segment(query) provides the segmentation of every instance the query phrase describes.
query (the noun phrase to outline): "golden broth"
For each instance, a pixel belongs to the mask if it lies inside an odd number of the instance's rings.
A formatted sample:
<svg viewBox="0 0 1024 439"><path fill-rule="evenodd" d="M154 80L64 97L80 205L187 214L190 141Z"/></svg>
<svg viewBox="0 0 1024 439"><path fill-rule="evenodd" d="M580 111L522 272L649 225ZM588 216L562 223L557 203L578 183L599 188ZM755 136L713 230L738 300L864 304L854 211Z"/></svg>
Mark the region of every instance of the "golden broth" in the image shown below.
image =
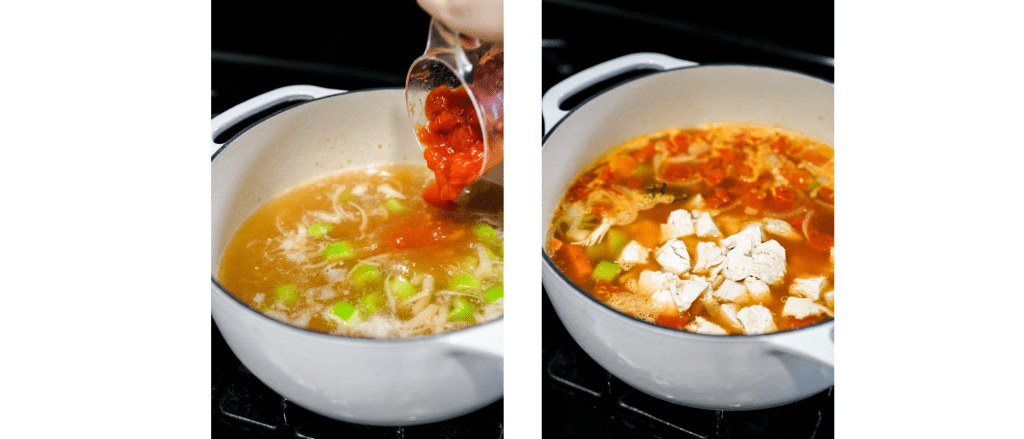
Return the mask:
<svg viewBox="0 0 1024 439"><path fill-rule="evenodd" d="M411 165L391 165L337 173L295 188L267 202L251 215L233 235L218 266L217 279L235 297L273 318L303 328L340 335L377 338L397 338L450 331L500 317L503 312L503 255L501 193L476 207L447 211L426 204L420 194L433 179L429 169Z"/></svg>

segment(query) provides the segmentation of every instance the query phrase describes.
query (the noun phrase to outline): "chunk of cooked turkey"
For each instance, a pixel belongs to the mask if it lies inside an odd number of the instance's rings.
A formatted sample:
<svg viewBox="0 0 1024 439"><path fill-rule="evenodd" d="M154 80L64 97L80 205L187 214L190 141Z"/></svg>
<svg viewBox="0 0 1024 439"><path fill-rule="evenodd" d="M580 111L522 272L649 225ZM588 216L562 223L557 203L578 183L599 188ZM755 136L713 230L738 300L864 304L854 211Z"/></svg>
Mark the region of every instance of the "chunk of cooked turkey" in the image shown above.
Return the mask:
<svg viewBox="0 0 1024 439"><path fill-rule="evenodd" d="M697 242L696 249L697 259L691 271L697 274L707 274L711 268L720 264L726 260L723 250L716 243L710 242Z"/></svg>
<svg viewBox="0 0 1024 439"><path fill-rule="evenodd" d="M712 237L721 236L721 232L715 224L710 215L706 212L701 212L700 215L695 217L695 229L697 237Z"/></svg>
<svg viewBox="0 0 1024 439"><path fill-rule="evenodd" d="M702 294L710 290L711 284L703 280L697 279L687 279L679 282L673 296L679 311L681 313L689 309L694 301Z"/></svg>
<svg viewBox="0 0 1024 439"><path fill-rule="evenodd" d="M650 250L639 243L635 240L632 240L625 246L616 261L621 268L625 271L627 271L637 264L646 264L648 261Z"/></svg>
<svg viewBox="0 0 1024 439"><path fill-rule="evenodd" d="M695 234L694 222L690 212L684 209L679 209L670 213L666 224L661 224L661 241L667 241L673 239L689 236Z"/></svg>
<svg viewBox="0 0 1024 439"><path fill-rule="evenodd" d="M685 330L696 333L714 335L729 335L724 329L713 323L699 316L698 316L684 328Z"/></svg>
<svg viewBox="0 0 1024 439"><path fill-rule="evenodd" d="M721 301L736 303L741 305L749 301L749 298L747 294L747 289L743 284L730 280L726 279L711 295Z"/></svg>
<svg viewBox="0 0 1024 439"><path fill-rule="evenodd" d="M689 272L690 268L690 258L685 243L674 238L667 242L660 248L656 251L656 261L662 266L664 270L679 275Z"/></svg>
<svg viewBox="0 0 1024 439"><path fill-rule="evenodd" d="M662 271L645 270L641 272L637 285L637 294L652 295L657 292L662 291L668 291L674 288L676 282L679 278L674 274Z"/></svg>
<svg viewBox="0 0 1024 439"><path fill-rule="evenodd" d="M782 314L784 316L790 316L801 319L814 315L826 314L833 317L833 313L826 307L806 298L790 296L786 298Z"/></svg>
<svg viewBox="0 0 1024 439"><path fill-rule="evenodd" d="M761 305L752 305L742 309L737 313L737 317L741 323L745 334L763 334L778 331L774 322L770 311L765 307Z"/></svg>
<svg viewBox="0 0 1024 439"><path fill-rule="evenodd" d="M802 277L794 279L793 283L789 287L789 294L792 296L804 297L815 301L819 300L822 291L827 281L826 276L817 276L815 277Z"/></svg>

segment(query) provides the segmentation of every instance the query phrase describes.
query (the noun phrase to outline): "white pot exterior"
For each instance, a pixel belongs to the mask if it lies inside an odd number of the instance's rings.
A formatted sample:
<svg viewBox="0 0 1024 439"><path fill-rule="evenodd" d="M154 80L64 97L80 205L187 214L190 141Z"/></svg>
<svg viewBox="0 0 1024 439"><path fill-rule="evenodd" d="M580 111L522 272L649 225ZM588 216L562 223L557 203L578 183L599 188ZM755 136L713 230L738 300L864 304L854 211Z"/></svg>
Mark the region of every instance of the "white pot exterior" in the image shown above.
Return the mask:
<svg viewBox="0 0 1024 439"><path fill-rule="evenodd" d="M276 392L300 406L330 418L371 425L410 425L441 421L474 411L501 399L503 392L503 318L447 334L403 340L366 340L327 335L296 328L266 317L229 295L214 281L212 285L212 316L232 351L255 376ZM233 231L260 205L289 188L331 171L388 163L422 163L420 150L410 128L402 89L362 91L331 96L339 91L300 86L275 90L238 106L251 108L272 106L267 101L320 98L271 116L232 139L214 157L212 165L212 274ZM234 118L246 112L235 108L224 114ZM214 120L215 133L225 121Z"/></svg>
<svg viewBox="0 0 1024 439"><path fill-rule="evenodd" d="M568 332L597 363L628 384L648 394L677 404L708 409L744 410L766 408L800 400L828 388L834 383L833 320L800 329L767 335L718 337L673 330L637 320L606 306L579 289L560 273L545 253L542 278L546 292ZM787 71L747 66L698 66L664 71L627 82L590 99L555 124L546 119L550 131L543 148L542 228L546 237L552 213L576 175L610 148L641 135L675 126L689 127L711 122L742 122L791 129L833 146L833 87L830 83Z"/></svg>

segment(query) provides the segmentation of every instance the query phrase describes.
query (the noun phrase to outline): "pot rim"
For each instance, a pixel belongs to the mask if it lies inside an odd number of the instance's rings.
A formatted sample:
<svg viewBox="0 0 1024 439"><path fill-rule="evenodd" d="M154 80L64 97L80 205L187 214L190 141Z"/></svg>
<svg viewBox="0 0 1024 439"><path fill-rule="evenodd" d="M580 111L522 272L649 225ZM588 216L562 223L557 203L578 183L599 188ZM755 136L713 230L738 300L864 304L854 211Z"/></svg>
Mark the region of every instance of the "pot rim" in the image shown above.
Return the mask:
<svg viewBox="0 0 1024 439"><path fill-rule="evenodd" d="M583 296L616 318L626 319L643 324L645 328L668 335L673 335L681 337L694 337L705 340L719 340L729 342L738 342L771 338L794 332L833 325L834 317L806 326L778 331L766 334L740 334L725 336L694 333L684 330L669 328L634 317L616 309L604 303L585 291L563 273L554 263L542 245L541 252L545 266L549 268L568 284L575 293ZM825 82L834 87L834 82L812 75L789 69L754 64L732 63L710 63L691 66L686 66L649 73L624 80L606 88L582 101L566 113L544 136L542 142L542 149L546 146L549 139L556 131L562 123L569 119L572 114L584 107L589 103L610 91L631 82L654 76L682 70L707 68L728 67L748 67L758 69L786 72Z"/></svg>
<svg viewBox="0 0 1024 439"><path fill-rule="evenodd" d="M548 130L547 130L542 139L542 149L547 142L549 138L563 122L567 120L573 113L582 108L592 101L609 92L626 84L646 78L683 70L709 68L732 67L745 67L766 70L779 71L798 75L824 82L834 87L834 82L820 77L791 69L754 64L736 63L708 63L696 65L678 67L659 71L652 71L646 74L636 76L616 83L604 89L585 99L571 109Z"/></svg>
<svg viewBox="0 0 1024 439"><path fill-rule="evenodd" d="M493 320L449 332L405 338L391 339L378 339L351 337L325 333L297 327L272 318L261 312L239 299L218 282L215 276L211 275L212 284L217 293L222 294L244 307L251 313L263 318L285 331L293 333L298 336L306 336L344 345L349 344L363 345L428 344L446 341L443 339L456 337L452 334L462 334L468 331L478 332L496 326L498 322L503 322L504 315ZM212 154L211 163L217 159L227 148L248 131L280 114L313 102L343 96L366 92L385 91L401 91L401 88L373 88L357 90L305 100L297 104L276 111L264 117L244 128L222 144L216 152Z"/></svg>

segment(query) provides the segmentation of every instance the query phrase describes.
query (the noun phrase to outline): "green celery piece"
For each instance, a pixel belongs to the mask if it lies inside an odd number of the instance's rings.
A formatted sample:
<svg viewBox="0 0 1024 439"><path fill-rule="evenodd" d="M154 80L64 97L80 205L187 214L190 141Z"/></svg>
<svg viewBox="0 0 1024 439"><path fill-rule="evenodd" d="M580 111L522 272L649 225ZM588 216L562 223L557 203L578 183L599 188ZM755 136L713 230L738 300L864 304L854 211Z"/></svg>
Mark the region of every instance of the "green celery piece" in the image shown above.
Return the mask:
<svg viewBox="0 0 1024 439"><path fill-rule="evenodd" d="M390 285L391 291L400 299L406 299L412 296L416 293L416 288L410 281L397 278L393 278Z"/></svg>
<svg viewBox="0 0 1024 439"><path fill-rule="evenodd" d="M318 237L316 238L324 237L326 233L333 229L333 225L321 222L315 222L307 231L308 236Z"/></svg>
<svg viewBox="0 0 1024 439"><path fill-rule="evenodd" d="M341 320L344 325L348 326L352 326L360 322L361 322L361 315L354 305L341 301L334 305L330 312Z"/></svg>
<svg viewBox="0 0 1024 439"><path fill-rule="evenodd" d="M489 244L495 244L499 242L499 237L498 239L497 233L492 227L487 224L480 223L482 224L475 225L473 229L474 234L482 241Z"/></svg>
<svg viewBox="0 0 1024 439"><path fill-rule="evenodd" d="M585 247L584 250L587 257L592 260L599 259L603 258L606 254L606 247L600 244L596 244L594 245Z"/></svg>
<svg viewBox="0 0 1024 439"><path fill-rule="evenodd" d="M355 198L353 194L348 190L346 190L341 194L339 195L338 200L338 201L343 203L351 201Z"/></svg>
<svg viewBox="0 0 1024 439"><path fill-rule="evenodd" d="M298 293L296 284L283 284L275 287L275 294L278 300L285 304L286 306L290 306L298 300Z"/></svg>
<svg viewBox="0 0 1024 439"><path fill-rule="evenodd" d="M363 296L360 300L361 308L369 315L380 313L385 303L385 297L380 293L371 293Z"/></svg>
<svg viewBox="0 0 1024 439"><path fill-rule="evenodd" d="M493 286L485 291L484 295L486 302L493 302L503 297L503 284L498 284Z"/></svg>
<svg viewBox="0 0 1024 439"><path fill-rule="evenodd" d="M626 234L620 231L612 229L608 231L606 236L610 254L614 256L619 254L628 243L629 239Z"/></svg>
<svg viewBox="0 0 1024 439"><path fill-rule="evenodd" d="M364 264L356 267L351 274L351 283L357 287L362 287L379 282L384 278L381 272L376 266Z"/></svg>
<svg viewBox="0 0 1024 439"><path fill-rule="evenodd" d="M321 256L325 259L331 261L351 259L356 257L353 244L348 241L339 241L327 245L321 252Z"/></svg>
<svg viewBox="0 0 1024 439"><path fill-rule="evenodd" d="M592 276L595 280L604 280L609 282L621 271L621 267L615 263L607 261L600 261L594 269Z"/></svg>
<svg viewBox="0 0 1024 439"><path fill-rule="evenodd" d="M472 274L463 273L455 276L449 281L449 288L454 291L463 293L475 291L481 288L480 280Z"/></svg>
<svg viewBox="0 0 1024 439"><path fill-rule="evenodd" d="M390 212L395 214L402 213L408 210L406 206L397 198L387 198L384 203L385 208Z"/></svg>
<svg viewBox="0 0 1024 439"><path fill-rule="evenodd" d="M473 321L473 309L471 304L463 297L457 297L453 300L451 309L447 319L450 321L460 320L467 321Z"/></svg>

